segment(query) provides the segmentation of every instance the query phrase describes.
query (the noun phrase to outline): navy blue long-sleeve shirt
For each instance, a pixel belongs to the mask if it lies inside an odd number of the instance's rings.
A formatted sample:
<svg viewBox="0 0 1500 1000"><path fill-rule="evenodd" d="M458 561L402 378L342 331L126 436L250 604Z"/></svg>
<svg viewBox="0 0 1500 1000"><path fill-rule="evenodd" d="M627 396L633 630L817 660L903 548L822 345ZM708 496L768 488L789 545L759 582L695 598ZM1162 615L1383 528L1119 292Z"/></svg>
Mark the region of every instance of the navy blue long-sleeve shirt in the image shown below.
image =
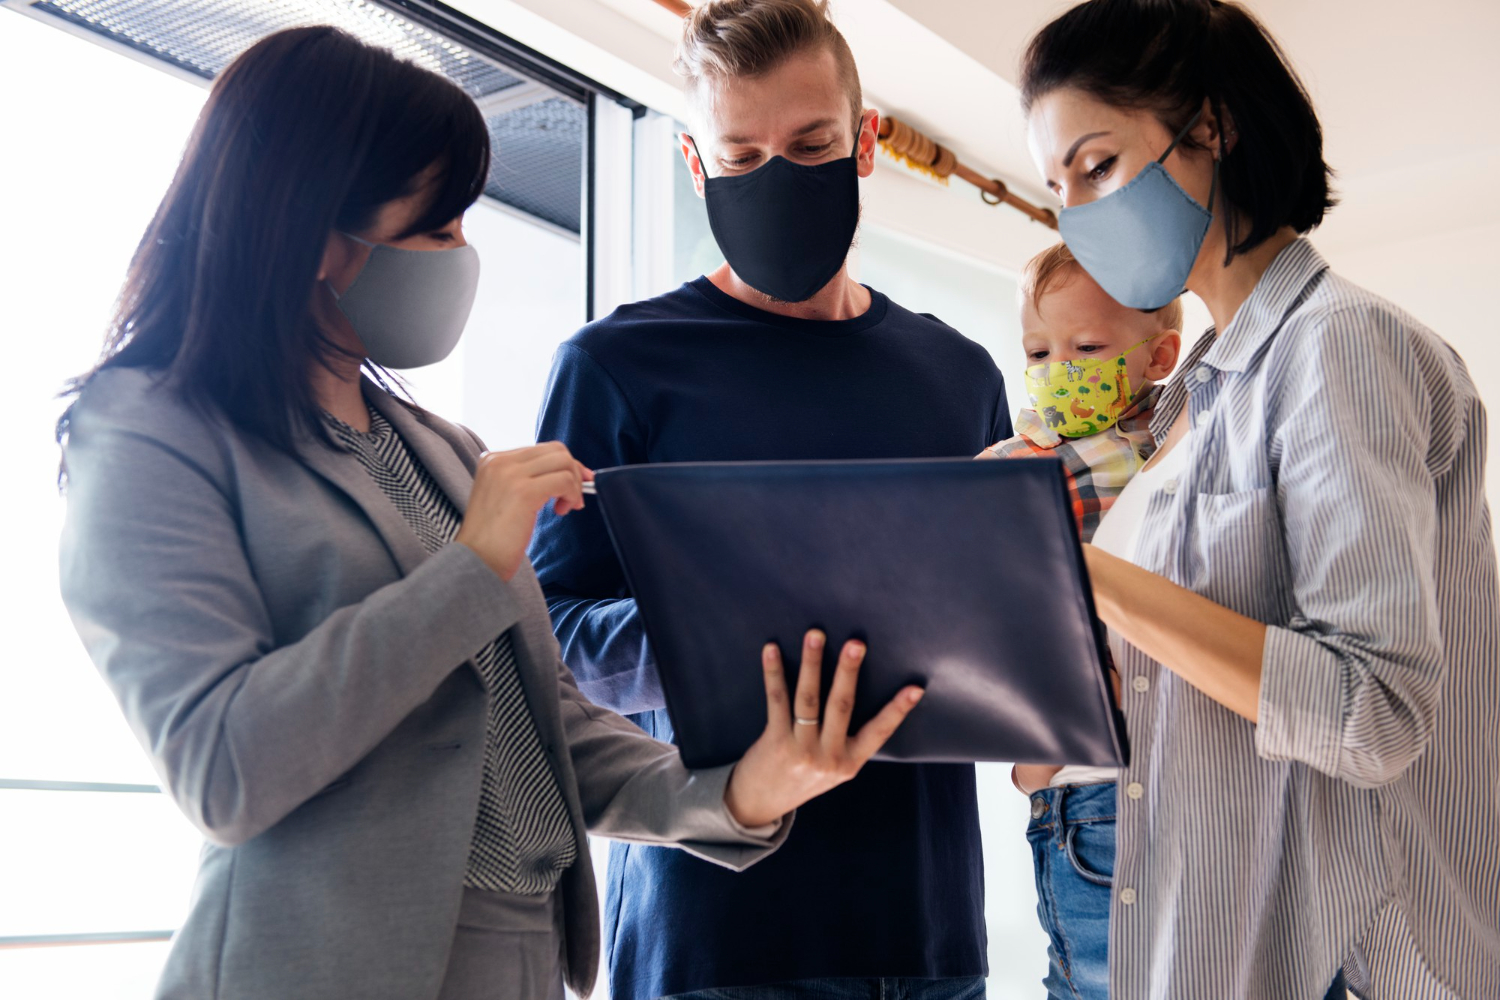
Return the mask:
<svg viewBox="0 0 1500 1000"><path fill-rule="evenodd" d="M740 302L701 278L659 297L622 307L564 342L556 356L538 426L538 440L561 440L591 468L651 462L946 457L968 457L1012 433L1002 377L985 350L931 316L912 313L875 291L866 314L843 322L781 317ZM613 997L634 1000L699 989L832 977L939 978L982 975L986 972L982 861L973 766L875 763L851 782L802 807L788 841L776 855L739 875L677 851L638 845L613 845L607 879L606 936ZM560 518L543 509L530 554L542 584L565 659L590 699L628 715L660 740L673 737L652 653L599 512L592 507Z"/></svg>

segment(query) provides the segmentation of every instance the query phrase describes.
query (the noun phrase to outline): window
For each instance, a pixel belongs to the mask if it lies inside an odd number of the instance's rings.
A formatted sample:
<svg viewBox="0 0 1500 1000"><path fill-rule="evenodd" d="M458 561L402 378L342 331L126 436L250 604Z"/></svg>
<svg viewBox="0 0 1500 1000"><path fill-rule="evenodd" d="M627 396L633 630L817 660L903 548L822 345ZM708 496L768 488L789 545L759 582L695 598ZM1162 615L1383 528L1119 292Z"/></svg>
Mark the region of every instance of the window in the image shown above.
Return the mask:
<svg viewBox="0 0 1500 1000"><path fill-rule="evenodd" d="M241 50L266 32L299 23L334 23L454 78L474 96L488 120L496 157L485 195L466 217L466 232L483 260L483 277L467 334L452 358L404 378L419 403L471 425L493 448L530 444L552 352L584 319L589 204L583 190L594 94L583 81L464 20L439 33L420 3L390 9L360 0L196 0L168 5L140 0L12 2L0 17L0 124L0 221L8 238L0 242L0 323L9 333L15 379L0 403L8 434L5 512L27 530L13 532L0 589L0 625L8 636L0 683L0 975L5 995L98 998L147 996L187 906L202 838L157 789L157 777L79 643L57 594L57 544L64 508L55 486L58 456L52 433L64 381L93 363L126 265L162 194L207 93L204 85Z"/></svg>
<svg viewBox="0 0 1500 1000"><path fill-rule="evenodd" d="M167 183L205 92L201 88L78 41L46 25L0 10L0 86L9 95L31 95L1 104L0 222L7 237L0 248L0 274L27 276L0 295L0 323L13 334L15 379L0 405L7 434L6 514L29 529L12 533L0 607L8 646L0 670L0 893L0 946L105 936L131 943L85 948L2 948L0 978L11 996L119 997L147 995L165 954L164 934L177 926L188 900L200 839L169 801L153 791L156 778L75 636L57 595L57 539L63 511L55 486L58 455L50 429L61 408L55 397L65 378L87 368L97 354L107 314L128 259Z"/></svg>

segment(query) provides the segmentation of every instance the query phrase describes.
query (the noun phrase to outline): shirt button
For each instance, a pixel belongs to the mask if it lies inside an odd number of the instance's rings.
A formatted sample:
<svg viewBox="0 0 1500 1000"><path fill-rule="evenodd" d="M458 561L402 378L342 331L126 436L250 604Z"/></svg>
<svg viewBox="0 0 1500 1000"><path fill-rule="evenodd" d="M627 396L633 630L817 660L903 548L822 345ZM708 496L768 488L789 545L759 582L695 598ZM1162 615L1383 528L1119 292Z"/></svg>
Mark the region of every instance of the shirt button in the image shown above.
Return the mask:
<svg viewBox="0 0 1500 1000"><path fill-rule="evenodd" d="M1133 888L1127 887L1120 890L1119 897L1120 902L1125 905L1131 905L1135 903L1136 899L1136 892Z"/></svg>
<svg viewBox="0 0 1500 1000"><path fill-rule="evenodd" d="M1144 795L1144 788L1139 782L1132 782L1127 786L1126 791L1127 796L1133 800L1138 800Z"/></svg>
<svg viewBox="0 0 1500 1000"><path fill-rule="evenodd" d="M1150 686L1149 680L1143 675L1136 675L1132 681L1132 687L1135 692L1140 693L1144 693L1148 691Z"/></svg>
<svg viewBox="0 0 1500 1000"><path fill-rule="evenodd" d="M1162 490L1166 495L1175 495L1178 489L1178 481L1176 478L1167 480L1163 483Z"/></svg>
<svg viewBox="0 0 1500 1000"><path fill-rule="evenodd" d="M1210 381L1214 378L1214 374L1211 368L1204 366L1200 366L1195 373L1196 380L1200 383L1206 383Z"/></svg>
<svg viewBox="0 0 1500 1000"><path fill-rule="evenodd" d="M1037 797L1032 799L1031 812L1032 819L1039 819L1047 812L1048 808L1047 802L1042 797Z"/></svg>

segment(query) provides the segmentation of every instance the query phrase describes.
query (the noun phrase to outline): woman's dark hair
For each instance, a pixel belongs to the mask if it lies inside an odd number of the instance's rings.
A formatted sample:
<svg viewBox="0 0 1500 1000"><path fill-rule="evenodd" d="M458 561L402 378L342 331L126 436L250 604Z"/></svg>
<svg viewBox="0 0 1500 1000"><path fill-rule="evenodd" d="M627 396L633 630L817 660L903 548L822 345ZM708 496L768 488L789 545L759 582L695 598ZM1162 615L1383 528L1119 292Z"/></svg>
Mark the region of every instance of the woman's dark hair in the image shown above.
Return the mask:
<svg viewBox="0 0 1500 1000"><path fill-rule="evenodd" d="M403 236L442 228L478 199L488 174L490 150L487 126L473 101L451 81L329 26L282 30L256 43L219 74L194 129L174 178L132 259L98 365L67 387L75 394L99 371L117 366L160 370L190 403L219 411L238 427L289 451L301 430L326 437L312 384L313 365L348 355L319 329L312 312L320 263L331 231L358 232L368 227L383 204L413 193L428 167L439 168L429 205ZM58 427L60 439L67 433L66 413Z"/></svg>
<svg viewBox="0 0 1500 1000"><path fill-rule="evenodd" d="M1026 113L1040 97L1062 88L1074 88L1110 106L1151 112L1173 135L1185 128L1207 99L1220 121L1227 110L1238 134L1234 150L1224 156L1222 129L1220 179L1222 194L1249 225L1242 235L1234 212L1223 212L1229 256L1251 250L1287 224L1301 234L1317 226L1336 202L1330 191L1332 172L1323 158L1321 128L1307 91L1275 41L1244 7L1219 0L1086 0L1049 23L1031 40L1022 62L1021 99Z"/></svg>

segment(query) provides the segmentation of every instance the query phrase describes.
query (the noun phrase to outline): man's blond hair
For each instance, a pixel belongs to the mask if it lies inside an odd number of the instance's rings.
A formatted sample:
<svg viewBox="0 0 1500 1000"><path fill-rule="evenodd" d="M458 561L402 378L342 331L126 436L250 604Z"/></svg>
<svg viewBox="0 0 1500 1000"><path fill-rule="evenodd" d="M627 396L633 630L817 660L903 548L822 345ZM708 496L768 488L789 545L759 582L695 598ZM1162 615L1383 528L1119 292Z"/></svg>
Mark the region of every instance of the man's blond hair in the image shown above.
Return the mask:
<svg viewBox="0 0 1500 1000"><path fill-rule="evenodd" d="M773 70L789 58L802 53L826 50L833 54L843 88L849 99L854 129L857 135L863 108L860 80L851 50L830 17L828 0L704 0L686 16L673 70L685 79L690 97L696 94L704 82L758 76Z"/></svg>
<svg viewBox="0 0 1500 1000"><path fill-rule="evenodd" d="M1072 277L1086 273L1064 243L1060 242L1035 255L1027 262L1021 276L1020 291L1022 298L1040 313L1040 299L1050 290L1063 284ZM1183 307L1179 296L1153 313L1163 330L1181 331L1183 319Z"/></svg>

